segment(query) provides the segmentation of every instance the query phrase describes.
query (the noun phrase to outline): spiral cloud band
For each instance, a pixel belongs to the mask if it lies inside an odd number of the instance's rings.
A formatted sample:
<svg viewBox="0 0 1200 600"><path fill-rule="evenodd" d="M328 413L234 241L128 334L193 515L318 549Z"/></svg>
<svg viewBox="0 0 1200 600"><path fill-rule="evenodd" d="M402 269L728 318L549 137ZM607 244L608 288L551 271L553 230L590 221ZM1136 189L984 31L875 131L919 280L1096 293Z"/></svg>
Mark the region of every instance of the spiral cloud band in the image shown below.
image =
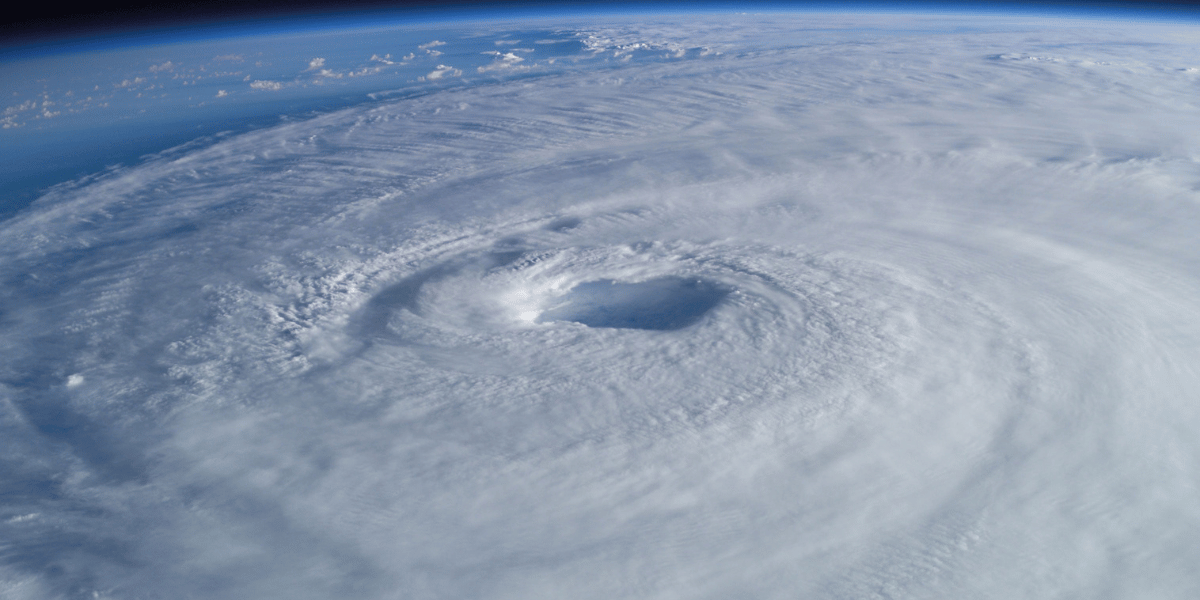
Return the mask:
<svg viewBox="0 0 1200 600"><path fill-rule="evenodd" d="M9 598L1200 598L1200 300L1200 55L1194 28L1012 20L982 30L949 19L894 32L832 18L750 19L628 23L587 32L623 43L666 40L687 51L679 60L635 60L397 97L165 152L142 163L54 188L28 210L0 225L1 480L0 591Z"/></svg>

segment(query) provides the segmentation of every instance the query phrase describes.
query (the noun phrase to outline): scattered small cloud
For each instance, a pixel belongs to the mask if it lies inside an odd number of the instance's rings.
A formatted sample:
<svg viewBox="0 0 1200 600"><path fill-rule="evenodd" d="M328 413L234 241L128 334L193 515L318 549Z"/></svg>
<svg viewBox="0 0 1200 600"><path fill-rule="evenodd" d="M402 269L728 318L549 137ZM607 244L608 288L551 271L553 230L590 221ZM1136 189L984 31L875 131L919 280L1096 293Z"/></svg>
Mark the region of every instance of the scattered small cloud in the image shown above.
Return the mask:
<svg viewBox="0 0 1200 600"><path fill-rule="evenodd" d="M348 72L346 76L353 77L357 77L375 74L381 72L386 67L382 66L376 66L374 67L363 67L355 71ZM393 62L388 64L394 64Z"/></svg>
<svg viewBox="0 0 1200 600"><path fill-rule="evenodd" d="M513 52L502 53L497 51L489 51L482 54L490 54L498 57L491 64L478 67L477 71L481 73L489 71L500 70L509 70L524 69L528 67L518 67L517 64L525 60Z"/></svg>
<svg viewBox="0 0 1200 600"><path fill-rule="evenodd" d="M445 45L447 44L444 42L435 40L426 44L419 45L418 48L425 51L426 54L431 57L436 57L442 55L443 53L432 48Z"/></svg>
<svg viewBox="0 0 1200 600"><path fill-rule="evenodd" d="M326 59L318 57L310 60L309 65L306 71L312 71L320 69L324 66L325 60Z"/></svg>
<svg viewBox="0 0 1200 600"><path fill-rule="evenodd" d="M3 114L7 116L15 113L33 109L37 104L32 100L28 100L18 105L5 107Z"/></svg>
<svg viewBox="0 0 1200 600"><path fill-rule="evenodd" d="M158 65L151 65L148 70L151 72L156 72L171 71L177 66L171 61L167 61Z"/></svg>
<svg viewBox="0 0 1200 600"><path fill-rule="evenodd" d="M229 95L227 91L225 90L218 90L216 97L219 98L225 97Z"/></svg>
<svg viewBox="0 0 1200 600"><path fill-rule="evenodd" d="M391 54L386 54L382 57L374 53L369 60L375 62L379 62L388 65L392 65L397 63L391 60Z"/></svg>
<svg viewBox="0 0 1200 600"><path fill-rule="evenodd" d="M415 53L410 53L401 58L403 59L401 60L411 60L415 58Z"/></svg>
<svg viewBox="0 0 1200 600"><path fill-rule="evenodd" d="M84 380L83 375L79 374L73 374L68 377L66 384L67 388L74 388L79 386L83 384Z"/></svg>
<svg viewBox="0 0 1200 600"><path fill-rule="evenodd" d="M240 62L244 60L243 56L235 54L230 54L226 55L221 55L217 56L212 60L221 61L233 61Z"/></svg>
<svg viewBox="0 0 1200 600"><path fill-rule="evenodd" d="M113 86L119 88L130 88L139 84L143 83L147 80L141 77L136 77L133 79L126 79L119 83Z"/></svg>
<svg viewBox="0 0 1200 600"><path fill-rule="evenodd" d="M250 83L252 89L277 91L280 90L285 86L281 82L262 80L257 80Z"/></svg>
<svg viewBox="0 0 1200 600"><path fill-rule="evenodd" d="M457 77L462 75L462 71L446 65L439 65L435 69L435 70L424 76L418 78L418 81L436 80L448 77Z"/></svg>

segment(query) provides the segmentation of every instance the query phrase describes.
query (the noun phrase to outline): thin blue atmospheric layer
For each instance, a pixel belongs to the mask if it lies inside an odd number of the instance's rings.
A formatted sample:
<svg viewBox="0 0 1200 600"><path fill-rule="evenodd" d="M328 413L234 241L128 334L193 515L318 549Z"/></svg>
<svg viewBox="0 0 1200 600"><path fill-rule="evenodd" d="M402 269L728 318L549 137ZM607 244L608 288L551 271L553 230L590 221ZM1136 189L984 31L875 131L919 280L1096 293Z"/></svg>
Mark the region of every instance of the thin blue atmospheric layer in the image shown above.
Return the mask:
<svg viewBox="0 0 1200 600"><path fill-rule="evenodd" d="M726 286L702 280L677 277L664 277L635 283L623 283L605 279L578 284L567 293L564 303L542 313L538 318L539 322L568 321L599 328L620 328L665 331L679 330L696 324L731 292Z"/></svg>

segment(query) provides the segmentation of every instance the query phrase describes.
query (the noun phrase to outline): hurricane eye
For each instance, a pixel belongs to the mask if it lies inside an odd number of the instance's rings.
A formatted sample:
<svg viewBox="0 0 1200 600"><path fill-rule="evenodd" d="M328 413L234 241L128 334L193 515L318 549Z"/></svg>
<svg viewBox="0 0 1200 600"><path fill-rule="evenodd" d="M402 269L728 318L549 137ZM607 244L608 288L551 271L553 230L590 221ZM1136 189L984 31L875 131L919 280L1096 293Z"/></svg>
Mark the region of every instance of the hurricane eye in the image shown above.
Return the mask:
<svg viewBox="0 0 1200 600"><path fill-rule="evenodd" d="M632 283L623 283L612 280L598 280L580 284L571 289L564 298L564 302L542 313L538 318L539 322L566 321L579 323L589 327L638 329L666 331L683 329L696 323L706 314L717 306L730 290L719 284L702 280L673 277L665 277Z"/></svg>

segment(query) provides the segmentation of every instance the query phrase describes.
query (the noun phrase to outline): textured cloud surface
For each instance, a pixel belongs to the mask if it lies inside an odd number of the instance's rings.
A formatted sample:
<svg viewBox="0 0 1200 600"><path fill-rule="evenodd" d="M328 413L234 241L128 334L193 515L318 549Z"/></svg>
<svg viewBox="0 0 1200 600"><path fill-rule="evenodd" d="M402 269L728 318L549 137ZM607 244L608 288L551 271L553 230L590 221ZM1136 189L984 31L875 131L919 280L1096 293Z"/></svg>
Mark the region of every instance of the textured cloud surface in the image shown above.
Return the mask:
<svg viewBox="0 0 1200 600"><path fill-rule="evenodd" d="M163 154L140 165L61 186L0 227L0 509L0 594L7 598L1178 598L1200 596L1200 403L1200 244L1200 94L1195 29L1084 23L947 21L723 20L619 25L585 33L600 53L667 52L678 61L638 61L382 101Z"/></svg>

